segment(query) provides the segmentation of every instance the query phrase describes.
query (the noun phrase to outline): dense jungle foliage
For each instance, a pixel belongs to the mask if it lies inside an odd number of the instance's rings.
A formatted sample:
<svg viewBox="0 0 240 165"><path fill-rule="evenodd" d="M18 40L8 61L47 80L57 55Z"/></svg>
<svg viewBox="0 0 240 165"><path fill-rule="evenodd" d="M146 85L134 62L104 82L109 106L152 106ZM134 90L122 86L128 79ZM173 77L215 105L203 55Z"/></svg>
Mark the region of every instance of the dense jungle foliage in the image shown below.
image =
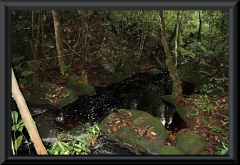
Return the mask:
<svg viewBox="0 0 240 165"><path fill-rule="evenodd" d="M229 34L228 11L218 10L183 10L179 11L171 10L160 11L152 10L90 10L85 11L79 10L72 10L50 11L51 10L33 11L25 11L12 11L11 37L12 67L14 71L21 90L31 89L35 88L45 81L60 85L65 85L67 78L71 76L82 76L84 81L96 87L108 85L113 82L119 81L126 77L138 72L148 71L152 69L162 69L167 66L169 69L168 62L171 61L175 73L171 72L172 75L177 75L182 87L182 94L193 99L188 101L195 106L196 114L191 116L197 116L202 113L208 113L203 120L214 120L208 123L203 130L210 134L215 133L210 143L216 147L215 153L226 154L228 139L228 97L228 40ZM100 73L105 73L104 81L99 77ZM200 119L196 117L196 121Z"/></svg>

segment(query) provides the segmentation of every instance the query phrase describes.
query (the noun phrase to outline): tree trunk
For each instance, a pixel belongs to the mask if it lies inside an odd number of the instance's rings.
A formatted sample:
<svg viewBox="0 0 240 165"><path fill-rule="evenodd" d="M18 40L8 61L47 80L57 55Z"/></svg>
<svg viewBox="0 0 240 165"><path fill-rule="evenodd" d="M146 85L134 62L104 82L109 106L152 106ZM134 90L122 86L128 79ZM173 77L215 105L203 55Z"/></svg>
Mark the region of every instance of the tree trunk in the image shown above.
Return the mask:
<svg viewBox="0 0 240 165"><path fill-rule="evenodd" d="M178 37L179 25L179 21L180 11L177 11L176 14L176 29L175 44L175 67L177 67L177 63L178 59L177 61L178 55Z"/></svg>
<svg viewBox="0 0 240 165"><path fill-rule="evenodd" d="M213 22L213 17L214 11L210 10L209 12L210 16L209 29L210 38L209 41L209 45L212 45L212 36Z"/></svg>
<svg viewBox="0 0 240 165"><path fill-rule="evenodd" d="M84 14L82 22L82 47L81 62L81 67L82 77L83 81L87 83L88 82L87 77L86 67L87 57L87 43L88 27L88 10L87 10L83 12L85 13Z"/></svg>
<svg viewBox="0 0 240 165"><path fill-rule="evenodd" d="M62 69L65 64L64 65L63 52L63 44L62 33L62 29L60 23L58 12L56 10L52 10L53 18L54 22L54 26L56 39L56 43L58 58L61 74L62 75L64 75L64 73L63 69Z"/></svg>
<svg viewBox="0 0 240 165"><path fill-rule="evenodd" d="M41 22L42 36L42 46L41 44L42 48L42 56L45 60L46 57L45 46L44 47L45 43L45 39L44 24L44 17L42 9L40 12L41 14Z"/></svg>
<svg viewBox="0 0 240 165"><path fill-rule="evenodd" d="M36 35L36 39L34 47L34 61L38 59L38 52L39 40L40 26L40 21L41 17L39 12L38 17L38 22Z"/></svg>
<svg viewBox="0 0 240 165"><path fill-rule="evenodd" d="M198 35L197 42L200 42L201 38L201 26L202 22L200 12L199 10L199 24Z"/></svg>
<svg viewBox="0 0 240 165"><path fill-rule="evenodd" d="M25 126L30 136L30 137L34 144L37 154L42 155L47 155L47 152L44 146L40 137L34 121L32 118L32 117L27 106L24 98L20 90L16 79L14 73L13 69L11 69L12 71L12 93L14 98L16 102L23 120L25 122Z"/></svg>
<svg viewBox="0 0 240 165"><path fill-rule="evenodd" d="M177 73L177 68L173 65L172 61L172 57L170 53L168 44L166 38L165 29L165 25L163 16L163 12L161 9L159 13L160 19L161 36L163 47L164 45L164 49L166 56L166 66L168 67L173 84L173 95L175 99L175 105L179 104L182 98L182 90L180 81L179 77Z"/></svg>

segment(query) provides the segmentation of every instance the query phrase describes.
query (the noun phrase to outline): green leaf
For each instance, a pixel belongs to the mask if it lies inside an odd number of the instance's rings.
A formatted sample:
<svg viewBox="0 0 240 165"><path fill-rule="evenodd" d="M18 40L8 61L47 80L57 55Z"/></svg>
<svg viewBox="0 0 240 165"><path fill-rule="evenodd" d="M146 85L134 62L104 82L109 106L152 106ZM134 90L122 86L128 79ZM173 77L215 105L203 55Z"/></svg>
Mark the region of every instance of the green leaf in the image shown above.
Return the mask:
<svg viewBox="0 0 240 165"><path fill-rule="evenodd" d="M17 124L15 124L12 126L12 130L15 132L19 129L19 125Z"/></svg>
<svg viewBox="0 0 240 165"><path fill-rule="evenodd" d="M20 130L21 134L24 127L22 126L20 126L18 130L19 132Z"/></svg>
<svg viewBox="0 0 240 165"><path fill-rule="evenodd" d="M12 114L12 118L15 124L16 122L17 124L18 118L18 113L15 111L13 111Z"/></svg>
<svg viewBox="0 0 240 165"><path fill-rule="evenodd" d="M24 126L25 124L23 120L20 120L19 123L20 126Z"/></svg>
<svg viewBox="0 0 240 165"><path fill-rule="evenodd" d="M15 139L14 143L14 147L16 151L17 151L22 141L23 137L23 135L21 135L16 139Z"/></svg>
<svg viewBox="0 0 240 165"><path fill-rule="evenodd" d="M74 144L74 146L75 146L82 149L84 147L80 144Z"/></svg>
<svg viewBox="0 0 240 165"><path fill-rule="evenodd" d="M81 149L74 148L72 149L78 153L82 152L81 151Z"/></svg>
<svg viewBox="0 0 240 165"><path fill-rule="evenodd" d="M59 155L57 154L59 153L57 149L54 153L54 155Z"/></svg>
<svg viewBox="0 0 240 165"><path fill-rule="evenodd" d="M226 150L222 150L214 153L216 154L214 155L223 155L227 154L228 151Z"/></svg>

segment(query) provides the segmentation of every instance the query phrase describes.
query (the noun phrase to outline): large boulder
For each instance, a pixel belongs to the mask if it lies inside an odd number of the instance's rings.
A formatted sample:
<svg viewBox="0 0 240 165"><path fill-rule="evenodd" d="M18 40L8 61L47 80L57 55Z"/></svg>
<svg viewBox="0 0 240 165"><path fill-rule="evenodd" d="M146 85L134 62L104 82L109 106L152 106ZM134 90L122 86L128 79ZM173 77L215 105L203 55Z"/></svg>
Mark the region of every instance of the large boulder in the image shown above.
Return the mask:
<svg viewBox="0 0 240 165"><path fill-rule="evenodd" d="M75 77L70 77L67 79L66 86L69 88L74 90L78 92L82 95L91 95L95 93L96 93L95 88L89 84L88 84L84 82L83 81L81 76L77 76Z"/></svg>
<svg viewBox="0 0 240 165"><path fill-rule="evenodd" d="M201 154L206 148L206 147L205 143L201 141L201 136L192 132L186 132L179 134L176 138L176 142L175 146L179 149L185 154L188 155L192 155Z"/></svg>
<svg viewBox="0 0 240 165"><path fill-rule="evenodd" d="M135 148L151 154L157 155L162 146L164 141L169 138L167 131L163 125L158 119L146 112L137 110L130 110L120 109L115 111L109 115L101 122L99 126L103 134L107 134L111 138L114 140L119 141L123 143L126 143Z"/></svg>
<svg viewBox="0 0 240 165"><path fill-rule="evenodd" d="M23 94L24 97L28 105L28 107L39 108L61 107L70 103L77 99L78 97L76 93L76 92L71 89L70 89L46 82L43 82L41 86L36 88L33 90L24 91Z"/></svg>
<svg viewBox="0 0 240 165"><path fill-rule="evenodd" d="M176 147L174 146L170 146L166 145L162 147L159 151L159 155L184 155L184 153Z"/></svg>
<svg viewBox="0 0 240 165"><path fill-rule="evenodd" d="M196 113L196 111L195 111L191 108L188 106L177 106L176 109L176 111L183 120L188 121L189 117L190 117Z"/></svg>

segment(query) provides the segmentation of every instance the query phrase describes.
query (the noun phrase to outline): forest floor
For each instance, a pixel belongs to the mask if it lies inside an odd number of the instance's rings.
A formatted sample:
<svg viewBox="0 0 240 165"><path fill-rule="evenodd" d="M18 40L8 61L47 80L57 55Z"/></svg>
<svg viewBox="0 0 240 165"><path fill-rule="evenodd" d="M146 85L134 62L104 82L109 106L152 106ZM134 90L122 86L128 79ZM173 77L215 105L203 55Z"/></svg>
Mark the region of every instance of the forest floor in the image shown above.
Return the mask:
<svg viewBox="0 0 240 165"><path fill-rule="evenodd" d="M228 129L227 125L228 117L228 97L226 96L221 97L222 101L220 104L216 105L214 103L210 105L213 110L212 112L211 112L206 109L200 110L200 107L201 106L197 100L202 95L196 94L190 96L190 98L184 98L185 105L187 105L191 107L191 108L198 109L199 111L194 114L188 118L187 118L186 122L182 120L176 123L172 123L171 131L169 131L170 136L172 140L171 146L175 143L175 137L179 134L183 132L190 131L195 133L201 136L202 137L202 141L206 144L207 148L206 149L209 153L210 155L214 155L215 152L217 152L220 146L222 141L228 140L226 134L228 134ZM210 130L211 126L212 127L216 129L214 132L211 128ZM217 127L221 128L222 130L218 129Z"/></svg>

